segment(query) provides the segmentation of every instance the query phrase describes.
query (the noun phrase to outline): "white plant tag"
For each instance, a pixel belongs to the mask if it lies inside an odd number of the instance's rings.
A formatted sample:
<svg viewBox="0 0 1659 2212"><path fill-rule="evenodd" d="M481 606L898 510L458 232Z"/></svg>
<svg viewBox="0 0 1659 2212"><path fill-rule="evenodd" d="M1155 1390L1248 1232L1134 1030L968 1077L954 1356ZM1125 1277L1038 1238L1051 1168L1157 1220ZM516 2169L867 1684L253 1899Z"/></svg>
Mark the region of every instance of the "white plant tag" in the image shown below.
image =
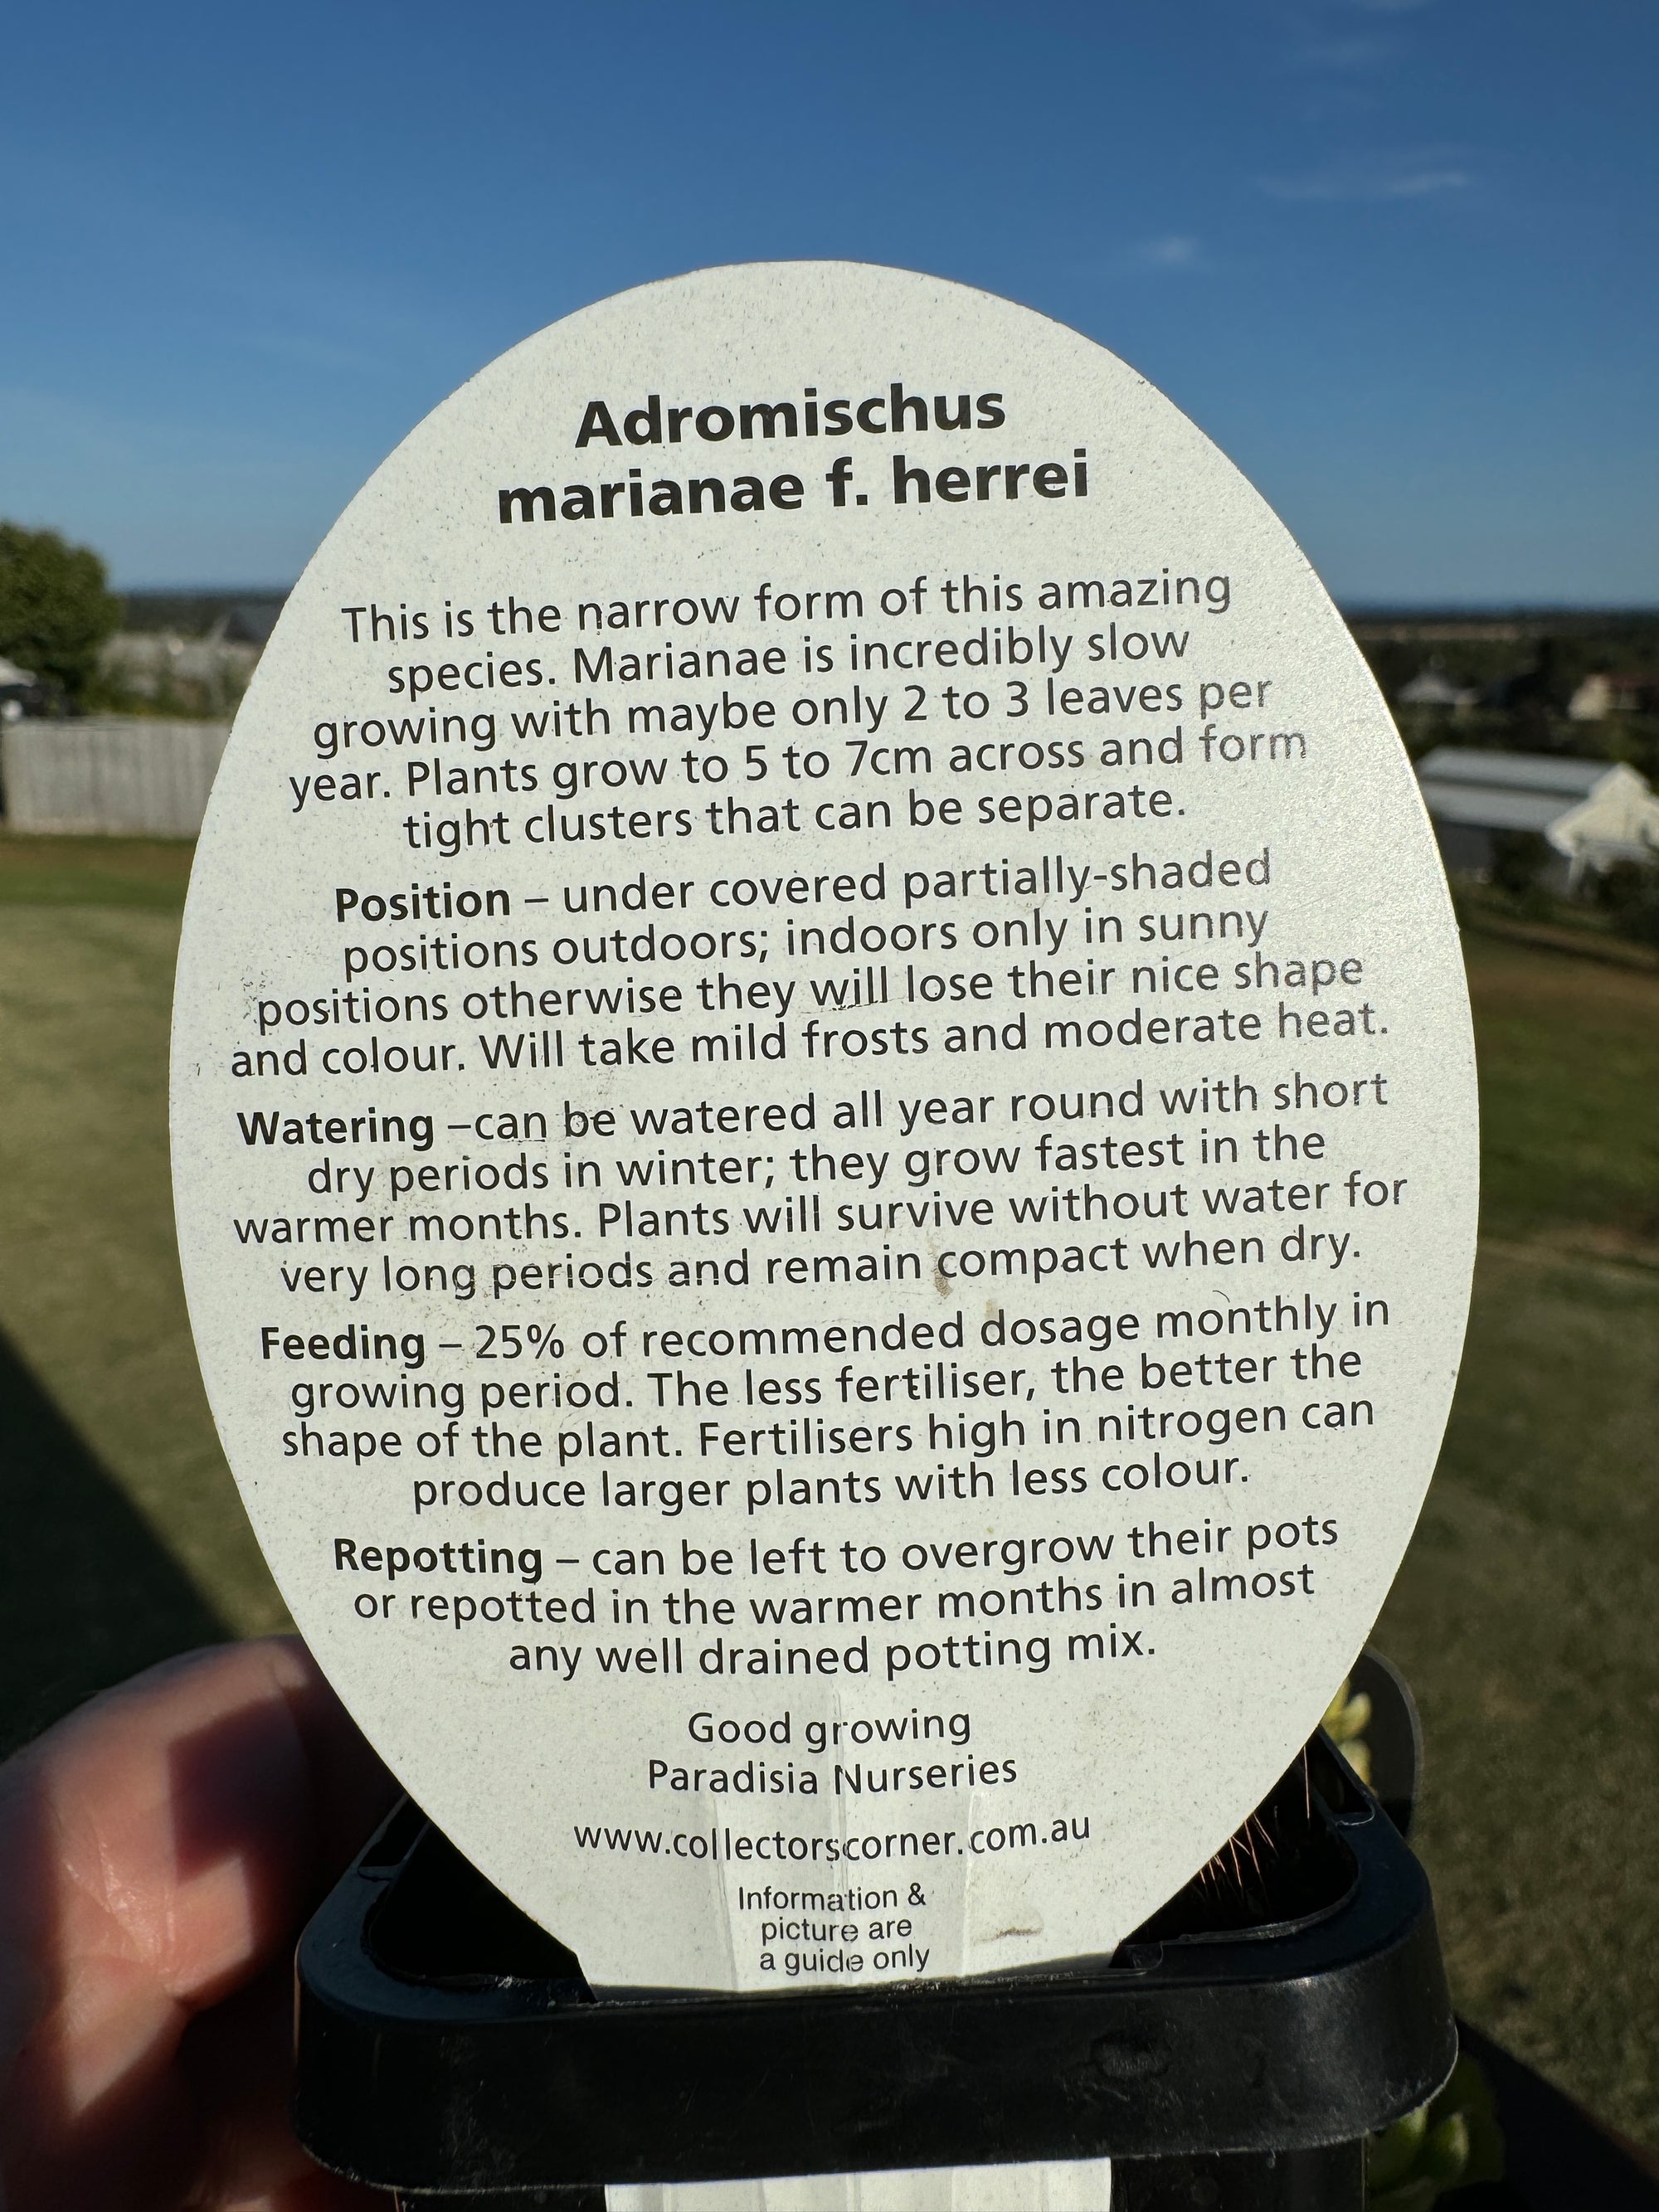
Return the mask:
<svg viewBox="0 0 1659 2212"><path fill-rule="evenodd" d="M293 1614L364 1730L415 1796L491 1881L573 1947L595 1982L770 1990L1008 1970L1109 1950L1215 1852L1293 1757L1367 1634L1411 1534L1445 1422L1463 1328L1475 1225L1475 1088L1462 967L1439 863L1407 762L1364 664L1304 558L1257 494L1170 403L1097 344L998 297L878 266L793 263L711 270L606 300L518 345L428 416L355 499L295 587L239 717L201 838L179 957L173 1104L179 1239L201 1362L228 1460Z"/></svg>

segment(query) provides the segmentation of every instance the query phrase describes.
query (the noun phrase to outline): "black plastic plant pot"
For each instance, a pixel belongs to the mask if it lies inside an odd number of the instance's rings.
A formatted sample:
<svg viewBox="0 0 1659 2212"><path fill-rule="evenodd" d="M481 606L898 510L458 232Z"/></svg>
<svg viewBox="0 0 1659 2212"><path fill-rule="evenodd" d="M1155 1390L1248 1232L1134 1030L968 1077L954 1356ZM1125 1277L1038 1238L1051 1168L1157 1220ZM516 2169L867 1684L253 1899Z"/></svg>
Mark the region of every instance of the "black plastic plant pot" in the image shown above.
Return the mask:
<svg viewBox="0 0 1659 2212"><path fill-rule="evenodd" d="M602 2185L1112 2158L1115 2207L1358 2207L1363 2193L1362 2138L1431 2097L1454 2065L1455 2036L1426 1880L1392 1821L1322 1736L1282 1780L1234 1845L1112 1956L1013 1976L923 1981L866 1990L750 1995L589 1986L574 1954L507 1903L409 1802L392 1816L310 1923L298 1950L296 2130L324 2166L424 2205L500 2197L522 2206L599 2204Z"/></svg>

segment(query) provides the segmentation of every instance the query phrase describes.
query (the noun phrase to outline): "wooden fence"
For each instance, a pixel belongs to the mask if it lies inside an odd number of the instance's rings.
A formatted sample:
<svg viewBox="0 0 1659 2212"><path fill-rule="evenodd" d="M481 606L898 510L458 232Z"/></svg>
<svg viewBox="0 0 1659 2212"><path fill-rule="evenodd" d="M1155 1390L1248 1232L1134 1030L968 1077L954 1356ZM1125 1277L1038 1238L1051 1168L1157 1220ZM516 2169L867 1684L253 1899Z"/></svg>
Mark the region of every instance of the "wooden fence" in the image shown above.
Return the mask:
<svg viewBox="0 0 1659 2212"><path fill-rule="evenodd" d="M193 836L199 830L212 782L230 732L224 724L112 716L67 721L26 720L7 724L0 732L0 760L7 826L15 832Z"/></svg>

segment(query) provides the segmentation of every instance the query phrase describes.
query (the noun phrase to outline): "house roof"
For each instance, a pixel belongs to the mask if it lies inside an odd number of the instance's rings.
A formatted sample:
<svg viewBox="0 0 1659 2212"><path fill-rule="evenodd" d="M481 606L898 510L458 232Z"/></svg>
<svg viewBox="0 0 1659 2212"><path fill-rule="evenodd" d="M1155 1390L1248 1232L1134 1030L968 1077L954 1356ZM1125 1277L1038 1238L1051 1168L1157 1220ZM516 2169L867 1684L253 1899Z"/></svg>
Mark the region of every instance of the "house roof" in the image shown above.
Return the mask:
<svg viewBox="0 0 1659 2212"><path fill-rule="evenodd" d="M37 680L33 673L19 666L4 657L0 655L0 688L33 686Z"/></svg>
<svg viewBox="0 0 1659 2212"><path fill-rule="evenodd" d="M1491 831L1528 831L1545 836L1555 849L1576 862L1602 866L1613 858L1646 858L1659 847L1659 802L1643 776L1624 763L1440 747L1416 764L1423 799L1436 823Z"/></svg>
<svg viewBox="0 0 1659 2212"><path fill-rule="evenodd" d="M1402 705L1422 706L1446 705L1453 707L1473 703L1478 695L1474 690L1460 685L1438 669L1426 668L1405 684L1396 695L1396 702Z"/></svg>
<svg viewBox="0 0 1659 2212"><path fill-rule="evenodd" d="M1487 785L1475 786L1438 782L1424 787L1424 798L1432 818L1443 823L1492 830L1529 831L1542 835L1569 810L1559 795L1501 788Z"/></svg>
<svg viewBox="0 0 1659 2212"><path fill-rule="evenodd" d="M1552 811L1560 811L1559 801L1585 799L1609 776L1619 774L1619 764L1596 760L1492 751L1442 746L1434 749L1416 763L1417 776L1433 811L1441 787L1463 787L1496 793L1550 794L1558 803Z"/></svg>

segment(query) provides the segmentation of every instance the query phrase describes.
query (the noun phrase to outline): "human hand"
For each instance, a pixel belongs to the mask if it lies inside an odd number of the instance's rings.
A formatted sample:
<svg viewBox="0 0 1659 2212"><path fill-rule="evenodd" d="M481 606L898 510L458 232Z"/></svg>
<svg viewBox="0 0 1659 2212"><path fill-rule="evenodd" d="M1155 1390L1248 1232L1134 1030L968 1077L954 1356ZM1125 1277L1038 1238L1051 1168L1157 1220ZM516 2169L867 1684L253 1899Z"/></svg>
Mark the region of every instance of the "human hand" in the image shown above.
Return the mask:
<svg viewBox="0 0 1659 2212"><path fill-rule="evenodd" d="M289 2128L294 1946L305 1918L391 1802L395 1789L297 1638L276 1638L204 1651L151 1669L71 1715L0 1768L0 2203L13 2212L363 2212L390 2200L324 2174L306 2158Z"/></svg>

